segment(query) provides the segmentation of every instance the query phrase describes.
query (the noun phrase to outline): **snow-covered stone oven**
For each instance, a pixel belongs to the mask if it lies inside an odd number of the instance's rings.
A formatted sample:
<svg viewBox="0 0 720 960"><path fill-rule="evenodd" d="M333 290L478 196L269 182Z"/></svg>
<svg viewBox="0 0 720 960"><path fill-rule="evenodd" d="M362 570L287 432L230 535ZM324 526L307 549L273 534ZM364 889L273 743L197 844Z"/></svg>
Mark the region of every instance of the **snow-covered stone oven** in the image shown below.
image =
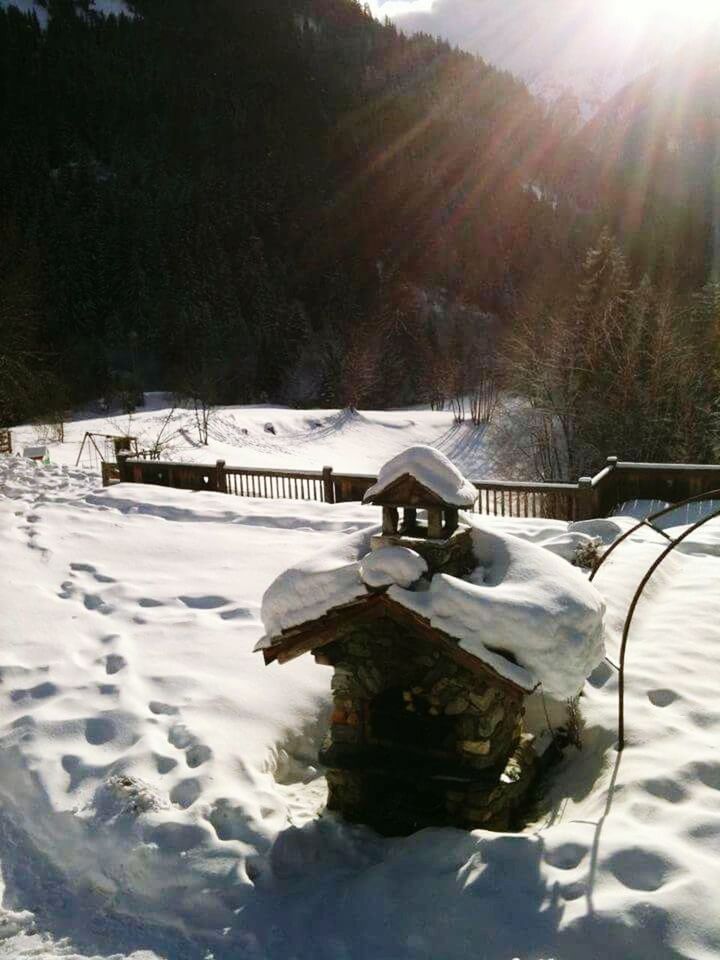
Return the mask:
<svg viewBox="0 0 720 960"><path fill-rule="evenodd" d="M310 651L318 662L332 667L333 708L329 732L319 758L327 770L330 808L388 834L406 833L430 825L511 829L534 776L536 761L533 738L523 727L525 697L540 687L555 698L573 697L602 655L603 601L577 570L555 555L520 539L483 529L474 516L458 512L473 506L477 491L443 455L428 447L413 447L387 463L364 501L383 508L383 524L339 540L336 551L313 559L280 575L262 600L266 636L258 644L267 662L285 662Z"/></svg>

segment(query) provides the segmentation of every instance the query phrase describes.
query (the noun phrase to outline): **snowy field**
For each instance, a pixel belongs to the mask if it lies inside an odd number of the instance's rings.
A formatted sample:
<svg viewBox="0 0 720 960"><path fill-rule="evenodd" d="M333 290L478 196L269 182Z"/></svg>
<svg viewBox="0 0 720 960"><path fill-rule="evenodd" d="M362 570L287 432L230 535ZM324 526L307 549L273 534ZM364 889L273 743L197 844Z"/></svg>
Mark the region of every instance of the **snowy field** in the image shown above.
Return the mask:
<svg viewBox="0 0 720 960"><path fill-rule="evenodd" d="M469 422L455 424L451 410L433 411L426 407L386 411L298 410L280 406L243 406L218 408L210 415L208 445L200 444L193 410L170 407L166 394L146 394L146 406L133 415L100 416L95 413L80 413L65 426L65 443L48 442L48 427L29 425L12 429L14 449L20 451L27 445L47 444L52 462L62 465L76 465L85 432L136 436L141 448L150 448L159 438L163 446L162 459L211 463L223 458L230 465L314 470L330 464L338 472L375 473L387 459L414 444L430 444L443 452L470 478L505 476L508 469L514 478L524 459L513 440L521 414L518 405L509 402L491 425L475 427ZM87 444L78 465L99 471L97 457L89 454Z"/></svg>
<svg viewBox="0 0 720 960"><path fill-rule="evenodd" d="M0 958L164 960L550 960L717 958L720 951L720 525L708 524L661 568L638 611L628 659L627 748L620 760L614 749L617 701L616 674L605 663L590 677L581 704L586 723L584 751L571 751L554 774L546 811L521 835L431 829L404 839L386 839L322 813L325 784L314 763L329 704L329 671L308 658L267 669L252 649L262 632L258 614L264 589L286 566L378 521L377 508L256 500L133 485L101 489L94 474L0 456L0 611L0 859L4 892L0 914ZM619 550L595 581L608 603L607 648L616 661L619 628L635 584L663 544L647 530ZM302 412L243 411L233 422L260 425L240 455L215 446L211 455L264 463L275 442L299 464L302 445L292 436ZM407 412L366 417L350 431L368 430L367 451L353 442L357 469L371 469L392 452L393 421L415 416ZM564 522L489 520L489 525L541 544L565 532ZM308 446L303 466L346 460L342 428L332 428L324 450ZM423 442L435 417L438 436L450 430L449 415L422 414ZM262 422L287 423L275 437L263 437Z"/></svg>

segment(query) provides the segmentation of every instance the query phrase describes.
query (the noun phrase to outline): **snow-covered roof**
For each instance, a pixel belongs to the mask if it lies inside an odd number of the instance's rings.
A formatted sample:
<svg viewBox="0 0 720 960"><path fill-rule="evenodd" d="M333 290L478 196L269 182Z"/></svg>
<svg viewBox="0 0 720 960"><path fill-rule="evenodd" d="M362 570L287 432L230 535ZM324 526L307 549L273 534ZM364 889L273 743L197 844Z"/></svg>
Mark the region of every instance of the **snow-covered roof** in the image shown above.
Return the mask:
<svg viewBox="0 0 720 960"><path fill-rule="evenodd" d="M376 483L367 490L363 501L367 502L379 498L386 490L403 477L409 476L416 480L421 486L447 504L459 507L471 507L477 498L478 492L474 485L468 481L443 453L430 446L418 445L409 448L392 458L381 468Z"/></svg>
<svg viewBox="0 0 720 960"><path fill-rule="evenodd" d="M348 536L340 536L332 547L289 568L277 577L263 595L261 615L266 634L256 646L255 650L264 649L284 630L321 617L334 607L341 606L368 593L360 574L360 559L369 551L371 536L381 530L377 524Z"/></svg>
<svg viewBox="0 0 720 960"><path fill-rule="evenodd" d="M489 532L474 521L472 535L478 566L465 580L440 573L433 578L428 591L411 591L396 585L388 591L391 598L427 619L431 625L457 639L461 647L489 665L500 674L524 687L541 684L547 693L558 698L570 698L578 693L587 677L604 657L603 624L605 604L601 596L578 569L552 552L509 534Z"/></svg>
<svg viewBox="0 0 720 960"><path fill-rule="evenodd" d="M426 571L425 561L410 549L386 547L365 555L377 526L338 540L332 550L289 569L274 581L263 597L262 616L266 634L255 649L265 649L283 640L283 632L320 618L342 606L369 595L368 589L389 586L387 598L421 617L499 675L528 691L541 683L547 694L566 699L578 694L586 678L604 657L603 624L605 605L601 596L578 569L551 551L511 535L484 529L478 519L468 515L478 567L466 579L437 573L430 582L421 578Z"/></svg>

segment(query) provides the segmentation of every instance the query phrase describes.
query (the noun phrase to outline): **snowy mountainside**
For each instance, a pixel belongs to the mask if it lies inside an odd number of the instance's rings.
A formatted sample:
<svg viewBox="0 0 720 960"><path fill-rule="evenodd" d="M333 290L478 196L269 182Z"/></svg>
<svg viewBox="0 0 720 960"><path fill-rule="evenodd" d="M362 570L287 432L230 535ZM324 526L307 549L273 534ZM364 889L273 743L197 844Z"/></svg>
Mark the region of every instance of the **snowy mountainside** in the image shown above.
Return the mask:
<svg viewBox="0 0 720 960"><path fill-rule="evenodd" d="M6 564L0 587L0 849L4 894L0 923L0 956L189 960L378 958L388 960L532 957L710 958L720 951L720 903L715 880L720 852L718 662L720 525L711 522L663 567L639 610L628 659L627 748L620 761L614 750L617 702L616 675L605 663L591 677L581 701L586 726L582 753L570 752L551 778L547 807L536 823L518 835L430 829L408 838L388 840L320 813L325 783L314 763L329 700L329 672L306 657L281 668L266 668L252 648L262 632L258 614L263 591L285 567L377 522L378 508L244 499L136 485L103 489L81 471L0 457L0 532ZM620 549L595 582L608 604L608 652L616 660L620 625L634 585L663 545L647 530ZM567 532L567 524L551 521L496 519L487 525L543 545Z"/></svg>

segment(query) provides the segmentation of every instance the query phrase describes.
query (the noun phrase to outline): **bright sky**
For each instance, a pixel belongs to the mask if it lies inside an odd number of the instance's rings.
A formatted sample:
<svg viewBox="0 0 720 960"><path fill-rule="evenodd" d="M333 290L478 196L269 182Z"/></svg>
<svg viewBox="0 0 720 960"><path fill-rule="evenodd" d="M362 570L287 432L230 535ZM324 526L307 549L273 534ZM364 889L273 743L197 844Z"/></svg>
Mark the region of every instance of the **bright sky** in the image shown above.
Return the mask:
<svg viewBox="0 0 720 960"><path fill-rule="evenodd" d="M716 0L603 0L587 0L586 7L604 8L606 17L610 20L652 29L655 23L660 19L673 21L677 24L689 23L693 25L700 25L710 20L720 20L720 3ZM442 0L369 0L369 5L374 15L383 18L387 16L392 18L401 17L408 13L427 13L435 11L443 6ZM578 5L572 0L555 0L555 7ZM477 0L465 0L466 5L477 5ZM546 9L552 9L554 3L546 3ZM512 6L513 0L507 0L508 6Z"/></svg>
<svg viewBox="0 0 720 960"><path fill-rule="evenodd" d="M712 23L720 27L720 0L369 0L370 9L380 20L388 16L409 32L420 30L443 37L541 86L571 87L585 96L605 98L624 83L648 69L661 58L685 42L707 34Z"/></svg>

